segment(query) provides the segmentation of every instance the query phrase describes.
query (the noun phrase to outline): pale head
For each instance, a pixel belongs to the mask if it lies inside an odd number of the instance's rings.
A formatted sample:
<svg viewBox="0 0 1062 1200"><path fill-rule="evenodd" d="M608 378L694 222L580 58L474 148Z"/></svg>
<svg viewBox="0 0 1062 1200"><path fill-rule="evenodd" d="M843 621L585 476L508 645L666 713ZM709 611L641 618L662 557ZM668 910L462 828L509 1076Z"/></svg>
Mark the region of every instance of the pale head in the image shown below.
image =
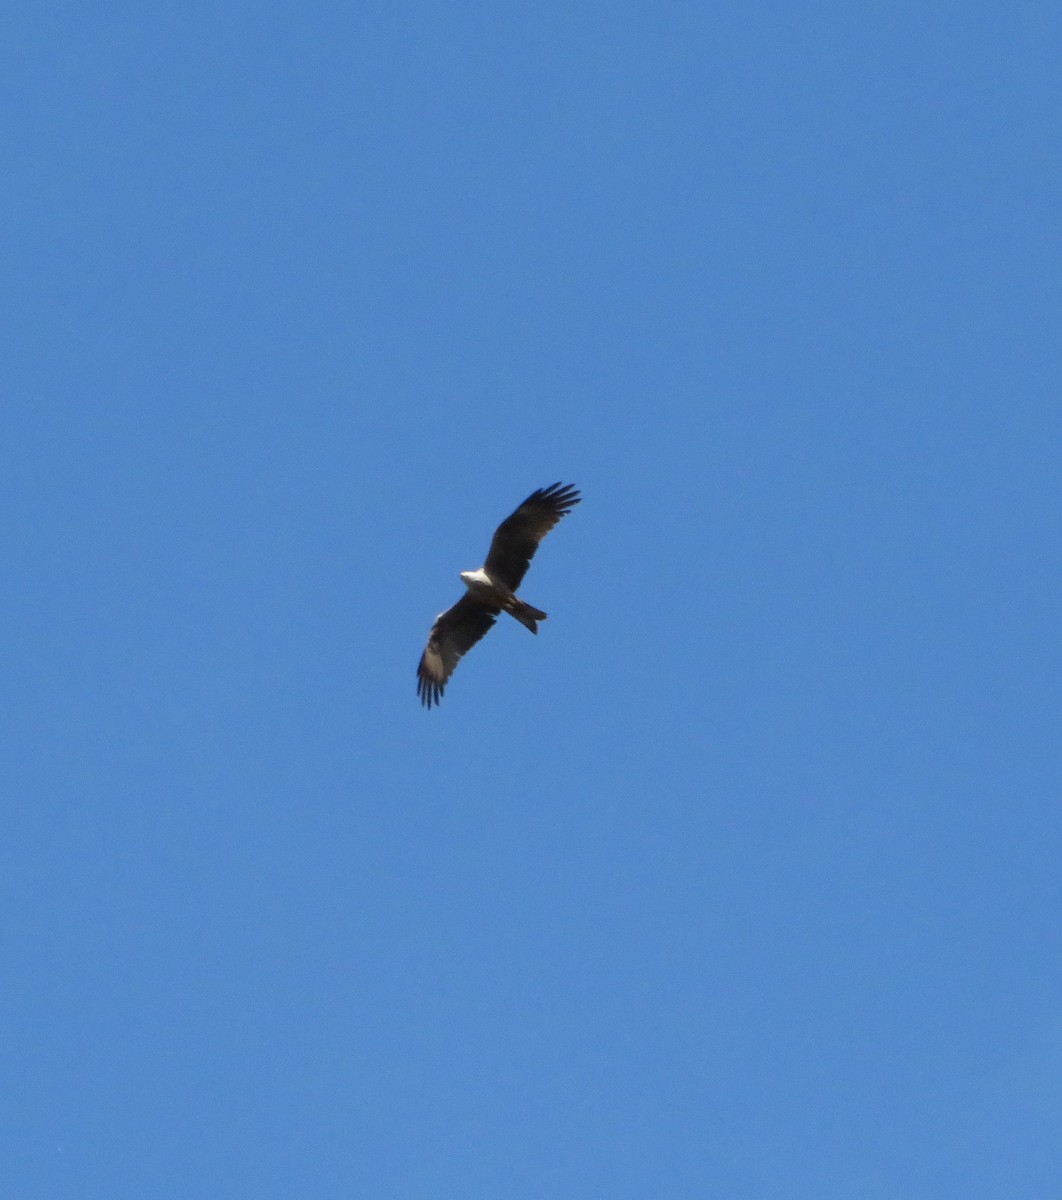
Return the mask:
<svg viewBox="0 0 1062 1200"><path fill-rule="evenodd" d="M466 571L460 572L460 577L467 587L471 588L477 585L492 587L492 582L486 572L482 567L474 571Z"/></svg>

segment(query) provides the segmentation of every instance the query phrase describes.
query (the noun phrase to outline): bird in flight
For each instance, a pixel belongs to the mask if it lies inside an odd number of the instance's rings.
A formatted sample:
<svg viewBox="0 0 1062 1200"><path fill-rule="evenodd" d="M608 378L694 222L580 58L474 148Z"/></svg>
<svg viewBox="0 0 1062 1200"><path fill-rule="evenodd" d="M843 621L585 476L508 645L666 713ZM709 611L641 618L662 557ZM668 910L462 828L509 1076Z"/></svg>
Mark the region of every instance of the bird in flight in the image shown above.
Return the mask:
<svg viewBox="0 0 1062 1200"><path fill-rule="evenodd" d="M546 613L519 599L515 594L542 539L582 498L574 486L556 483L532 493L496 530L484 565L480 569L459 573L467 590L458 602L436 618L417 669L417 692L423 705L429 709L440 702L445 686L461 657L485 635L502 611L507 612L533 633L537 635L537 623L547 618Z"/></svg>

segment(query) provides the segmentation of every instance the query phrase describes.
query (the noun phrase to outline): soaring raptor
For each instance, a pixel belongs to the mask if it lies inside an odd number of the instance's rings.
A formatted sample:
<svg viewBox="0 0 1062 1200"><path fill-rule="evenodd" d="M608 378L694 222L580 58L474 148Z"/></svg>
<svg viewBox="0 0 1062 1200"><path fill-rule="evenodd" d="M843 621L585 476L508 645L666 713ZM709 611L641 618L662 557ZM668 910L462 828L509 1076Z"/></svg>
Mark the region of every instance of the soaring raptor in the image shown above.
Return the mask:
<svg viewBox="0 0 1062 1200"><path fill-rule="evenodd" d="M556 483L532 493L496 530L484 566L474 571L460 572L467 591L456 604L436 618L417 670L417 691L423 705L428 708L440 701L446 684L461 657L487 633L500 612L506 611L533 633L537 634L537 623L547 617L546 613L517 598L515 594L542 539L582 499L574 486Z"/></svg>

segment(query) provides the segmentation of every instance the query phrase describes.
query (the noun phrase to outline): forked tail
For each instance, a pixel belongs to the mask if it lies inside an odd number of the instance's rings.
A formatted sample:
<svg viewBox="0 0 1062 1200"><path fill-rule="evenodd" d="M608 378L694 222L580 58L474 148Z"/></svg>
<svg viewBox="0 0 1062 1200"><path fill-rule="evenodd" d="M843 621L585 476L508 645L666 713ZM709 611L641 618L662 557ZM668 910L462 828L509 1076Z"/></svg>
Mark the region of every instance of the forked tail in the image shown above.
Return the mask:
<svg viewBox="0 0 1062 1200"><path fill-rule="evenodd" d="M537 622L547 619L546 613L521 600L514 598L506 610L517 620L534 634L537 634Z"/></svg>

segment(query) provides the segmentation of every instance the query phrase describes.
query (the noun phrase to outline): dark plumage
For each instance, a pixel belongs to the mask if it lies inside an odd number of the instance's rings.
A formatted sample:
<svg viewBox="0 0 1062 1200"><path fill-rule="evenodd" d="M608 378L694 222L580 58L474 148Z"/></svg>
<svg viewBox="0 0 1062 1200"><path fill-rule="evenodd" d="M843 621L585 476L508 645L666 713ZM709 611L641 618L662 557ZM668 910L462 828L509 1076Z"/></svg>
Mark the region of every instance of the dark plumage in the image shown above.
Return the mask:
<svg viewBox="0 0 1062 1200"><path fill-rule="evenodd" d="M533 633L537 633L537 622L546 619L547 614L517 598L515 594L542 539L582 498L573 486L556 483L530 495L496 530L484 566L476 571L460 573L467 589L466 594L451 608L438 616L430 632L428 642L417 669L417 692L426 708L439 703L446 684L461 657L491 628L500 612L506 611Z"/></svg>
<svg viewBox="0 0 1062 1200"><path fill-rule="evenodd" d="M490 607L467 592L456 604L437 618L430 632L428 643L418 666L417 692L426 708L440 702L445 685L461 657L494 625L500 606Z"/></svg>

